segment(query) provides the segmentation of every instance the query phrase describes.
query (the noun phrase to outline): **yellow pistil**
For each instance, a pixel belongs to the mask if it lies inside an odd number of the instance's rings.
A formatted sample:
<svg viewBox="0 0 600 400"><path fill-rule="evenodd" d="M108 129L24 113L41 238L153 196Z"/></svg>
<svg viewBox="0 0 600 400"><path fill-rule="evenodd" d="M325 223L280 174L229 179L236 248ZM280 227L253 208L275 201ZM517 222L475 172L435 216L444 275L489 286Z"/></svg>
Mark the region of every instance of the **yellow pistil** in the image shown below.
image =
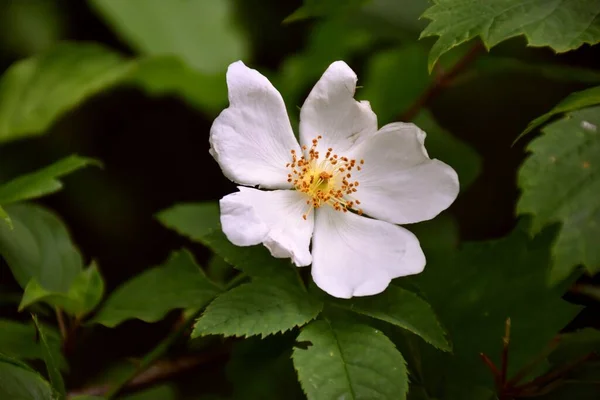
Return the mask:
<svg viewBox="0 0 600 400"><path fill-rule="evenodd" d="M308 198L306 202L308 206L307 212L303 214L303 219L306 220L310 211L326 204L331 206L337 211L346 212L354 209L360 216L364 212L355 206L361 203L354 196L360 183L352 178L352 169L361 170L365 160L358 161L334 154L333 149L328 147L324 159L317 150L318 142L323 137L319 136L312 140L312 145L309 149L306 145L302 147L304 155L298 155L295 150L291 150L292 162L285 165L292 170L288 175L288 182L293 183L295 189L306 194Z"/></svg>

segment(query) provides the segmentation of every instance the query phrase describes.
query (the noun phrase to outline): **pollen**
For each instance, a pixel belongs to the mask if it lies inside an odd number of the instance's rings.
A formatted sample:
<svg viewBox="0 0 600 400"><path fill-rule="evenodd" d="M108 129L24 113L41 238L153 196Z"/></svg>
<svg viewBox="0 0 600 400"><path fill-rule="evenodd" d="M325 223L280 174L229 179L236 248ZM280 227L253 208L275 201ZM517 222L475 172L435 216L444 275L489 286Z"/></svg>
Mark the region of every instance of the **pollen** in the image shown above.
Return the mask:
<svg viewBox="0 0 600 400"><path fill-rule="evenodd" d="M360 215L364 214L362 209L356 207L362 203L354 196L360 183L356 180L351 181L353 168L359 171L364 163L362 159L358 161L335 153L333 148L328 147L324 158L317 149L322 136L317 136L311 143L310 149L307 145L302 146L302 154L298 154L295 150L290 150L291 160L285 167L290 169L287 181L293 183L294 189L306 194L307 198L306 202L308 209L302 216L305 221L312 210L325 206L331 206L334 210L344 212L353 211Z"/></svg>

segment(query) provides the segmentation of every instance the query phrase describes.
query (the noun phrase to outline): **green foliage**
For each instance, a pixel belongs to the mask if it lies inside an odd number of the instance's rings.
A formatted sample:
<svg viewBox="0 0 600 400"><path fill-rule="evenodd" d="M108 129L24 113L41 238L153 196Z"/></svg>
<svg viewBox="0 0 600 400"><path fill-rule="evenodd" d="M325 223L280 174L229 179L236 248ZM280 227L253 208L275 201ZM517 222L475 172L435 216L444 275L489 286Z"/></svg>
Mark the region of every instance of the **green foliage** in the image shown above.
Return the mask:
<svg viewBox="0 0 600 400"><path fill-rule="evenodd" d="M109 327L114 327L126 320L135 318L148 322L155 322L163 318L169 311L179 308L198 308L202 307L212 300L221 290L207 278L202 270L195 262L191 253L185 250L172 253L163 266L150 269L126 282L111 294L95 316L92 321Z"/></svg>
<svg viewBox="0 0 600 400"><path fill-rule="evenodd" d="M579 109L600 104L600 86L596 86L585 90L573 93L564 99L549 112L533 120L521 134L518 139L547 122L553 117L559 114L579 110Z"/></svg>
<svg viewBox="0 0 600 400"><path fill-rule="evenodd" d="M579 47L585 43L594 44L600 42L600 4L595 0L566 1L560 0L536 0L525 2L521 0L434 0L434 3L422 16L432 21L422 33L420 37L439 36L431 51L429 58L429 66L430 70L441 55L454 47L479 35L486 46L490 48L509 38L524 34L530 46L549 46L557 52L565 52Z"/></svg>
<svg viewBox="0 0 600 400"><path fill-rule="evenodd" d="M309 400L328 399L405 399L408 391L408 376L404 359L391 341L378 330L365 325L332 320L318 320L303 328L297 340L308 348L295 347L293 354L293 360L301 384Z"/></svg>
<svg viewBox="0 0 600 400"><path fill-rule="evenodd" d="M339 14L358 8L369 2L371 0L304 0L303 5L286 18L283 22L286 23L294 22L308 18Z"/></svg>
<svg viewBox="0 0 600 400"><path fill-rule="evenodd" d="M598 131L600 124L600 107L593 107L570 113L565 118L545 127L542 135L531 142L528 147L531 154L521 167L518 179L522 194L516 210L521 214L533 214L532 233L536 233L545 226L558 222L562 224L558 235L552 247L553 262L550 277L551 281L555 283L565 279L571 274L575 267L581 264L591 273L600 272L600 250L597 245L597 239L600 234L600 208L598 202L598 193L600 193L599 165L600 153Z"/></svg>
<svg viewBox="0 0 600 400"><path fill-rule="evenodd" d="M27 400L56 400L55 396L51 387L38 373L24 364L0 354L0 398L4 399Z"/></svg>
<svg viewBox="0 0 600 400"><path fill-rule="evenodd" d="M392 285L383 292L375 296L359 297L347 300L329 298L329 303L363 315L382 320L407 330L419 336L432 345L444 351L451 351L451 346L446 337L445 333L431 307L428 303L415 294L397 286Z"/></svg>
<svg viewBox="0 0 600 400"><path fill-rule="evenodd" d="M292 349L295 339L295 331L284 335L272 335L262 339L254 337L235 343L226 370L227 376L233 385L233 400L295 399L304 399L291 359Z"/></svg>
<svg viewBox="0 0 600 400"><path fill-rule="evenodd" d="M0 204L7 205L15 202L33 199L56 192L62 188L62 183L58 178L62 177L86 166L100 163L92 159L74 155L58 161L49 166L28 174L20 176L6 183L0 185Z"/></svg>
<svg viewBox="0 0 600 400"><path fill-rule="evenodd" d="M109 23L136 49L143 54L154 55L177 55L190 66L206 74L222 73L229 63L246 57L245 42L233 25L231 2L227 0L215 2L211 0L190 0L165 2L161 0L132 0L124 2L120 0L91 0L92 4Z"/></svg>
<svg viewBox="0 0 600 400"><path fill-rule="evenodd" d="M94 310L101 300L104 292L104 282L96 266L93 264L86 269L81 271L73 280L67 292L58 292L45 289L37 280L35 277L31 279L25 288L22 300L19 306L20 311L38 302L44 302L54 307L60 308L69 314L81 319L90 312Z"/></svg>
<svg viewBox="0 0 600 400"><path fill-rule="evenodd" d="M18 283L25 288L32 277L44 288L49 291L66 293L77 276L81 273L83 264L82 256L71 240L68 232L62 221L53 213L41 207L30 204L17 204L6 207L15 227L11 230L6 224L0 224L0 253L6 261Z"/></svg>
<svg viewBox="0 0 600 400"><path fill-rule="evenodd" d="M555 334L577 314L579 308L563 301L561 288L548 288L545 282L550 255L548 249L555 233L547 230L530 241L523 227L519 227L508 237L493 241L464 243L459 250L449 247L429 248L427 252L428 264L423 274L413 277L447 329L453 341L453 356L443 359L438 353L422 361L432 370L425 379L430 388L444 389L438 395L453 386L465 389L476 384L491 386L492 381L478 354L484 353L499 365L506 320L511 319L510 348L508 371L510 376L530 362L546 348Z"/></svg>
<svg viewBox="0 0 600 400"><path fill-rule="evenodd" d="M220 228L219 206L217 202L205 202L203 203L197 203L179 204L172 207L157 214L156 217L164 226L174 230L180 234L186 236L195 241L203 242L201 241L213 231Z"/></svg>
<svg viewBox="0 0 600 400"><path fill-rule="evenodd" d="M130 72L134 65L115 53L97 44L86 44L64 43L57 46L50 51L37 56L20 61L9 68L0 81L0 143L29 136L42 134L51 124L65 112L92 95L115 84Z"/></svg>
<svg viewBox="0 0 600 400"><path fill-rule="evenodd" d="M66 399L66 393L65 386L59 367L59 360L55 357L53 352L50 347L48 339L43 325L39 323L37 316L32 315L33 320L39 336L43 352L43 357L52 386L58 394L58 399L62 400Z"/></svg>
<svg viewBox="0 0 600 400"><path fill-rule="evenodd" d="M46 346L36 340L37 336L36 329L33 324L27 324L5 319L0 319L0 353L12 358L23 360L43 359ZM46 335L46 345L53 357L58 363L62 370L66 368L66 362L61 353L61 340L59 334L52 328L45 326L44 328Z"/></svg>
<svg viewBox="0 0 600 400"><path fill-rule="evenodd" d="M249 336L258 335L265 336L286 331L295 327L303 325L315 318L320 312L323 306L322 302L309 295L300 283L274 277L270 279L256 279L251 282L235 288L219 296L207 307L202 316L196 323L192 337L210 334L222 334L226 336Z"/></svg>

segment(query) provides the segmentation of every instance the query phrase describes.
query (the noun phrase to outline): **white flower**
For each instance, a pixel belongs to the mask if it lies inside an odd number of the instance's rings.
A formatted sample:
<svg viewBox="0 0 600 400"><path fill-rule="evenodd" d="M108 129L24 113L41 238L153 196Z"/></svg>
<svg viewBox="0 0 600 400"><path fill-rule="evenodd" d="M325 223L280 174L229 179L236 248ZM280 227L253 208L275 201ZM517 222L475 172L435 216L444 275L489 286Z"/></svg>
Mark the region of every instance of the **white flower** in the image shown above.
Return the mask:
<svg viewBox="0 0 600 400"><path fill-rule="evenodd" d="M242 185L258 186L266 191L240 185L239 192L225 196L220 202L222 229L232 243L239 246L265 245L274 257L289 258L298 266L312 265L312 277L319 287L333 296L344 298L377 294L383 291L393 278L420 273L426 264L417 238L409 231L394 224L409 224L433 218L455 200L459 189L458 177L453 169L440 161L430 159L424 147L425 133L411 123L391 123L377 130L377 119L368 102L354 100L357 76L342 60L331 64L308 96L300 111L300 145L295 139L281 95L264 76L239 61L230 65L227 74L230 105L214 121L210 134L210 151L227 178Z"/></svg>

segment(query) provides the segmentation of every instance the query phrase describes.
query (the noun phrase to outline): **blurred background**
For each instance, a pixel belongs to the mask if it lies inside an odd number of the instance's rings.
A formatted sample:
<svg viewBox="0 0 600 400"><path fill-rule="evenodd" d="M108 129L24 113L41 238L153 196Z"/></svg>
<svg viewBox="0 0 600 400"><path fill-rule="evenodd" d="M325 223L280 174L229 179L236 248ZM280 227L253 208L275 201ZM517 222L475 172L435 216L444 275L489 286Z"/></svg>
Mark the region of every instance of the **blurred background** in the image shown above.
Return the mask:
<svg viewBox="0 0 600 400"><path fill-rule="evenodd" d="M511 39L487 52L483 50L429 98L423 112L415 114L413 107L441 75L478 45L471 42L446 54L430 76L427 70L427 53L434 40L417 40L427 21L418 18L428 6L428 0L378 0L354 2L330 15L325 9L316 17L283 22L302 5L302 0L236 0L174 1L169 8L161 0L131 1L135 8L123 6L126 1L38 0L0 0L0 72L18 60L43 53L64 41L95 42L124 57L140 57L139 74L85 100L54 123L45 135L0 145L0 182L44 166L73 153L101 159L105 168L87 168L65 178L65 190L40 201L62 216L87 260L97 259L109 290L143 270L163 262L171 250L185 246L193 250L201 265L208 261L207 251L160 226L152 215L179 202L218 200L236 187L224 177L215 161L208 154L208 134L213 118L228 104L224 74L229 63L239 59L269 77L285 98L293 124L297 123L298 110L309 90L332 60L344 59L359 75L358 98L370 100L381 125L396 120L414 120L430 134L427 144L432 156L447 162L460 172L462 193L446 214L457 222L461 240L480 240L504 236L516 225L515 206L518 196L516 174L530 136L510 146L530 121L549 110L567 94L600 83L600 48L585 46L571 53L556 55L551 50L528 48L522 38ZM131 320L112 330L97 326L88 332L86 346L73 353L69 387L76 387L105 368L114 359L143 355L170 330L179 317L175 312L158 325ZM186 377L216 392L228 390L222 371L224 360L217 360ZM0 265L0 282L3 292L19 291L6 265ZM590 324L591 304L578 323ZM16 317L13 306L0 309L5 314ZM161 61L143 64L153 56L164 56Z"/></svg>

